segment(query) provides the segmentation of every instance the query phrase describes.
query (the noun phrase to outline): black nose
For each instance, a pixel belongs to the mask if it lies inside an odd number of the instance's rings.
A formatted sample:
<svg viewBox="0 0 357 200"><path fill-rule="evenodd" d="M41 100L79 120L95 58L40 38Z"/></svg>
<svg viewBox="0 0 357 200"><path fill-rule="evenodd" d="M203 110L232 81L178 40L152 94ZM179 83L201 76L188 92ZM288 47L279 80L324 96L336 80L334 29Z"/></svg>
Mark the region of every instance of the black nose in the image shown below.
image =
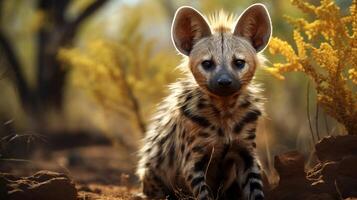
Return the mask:
<svg viewBox="0 0 357 200"><path fill-rule="evenodd" d="M230 86L232 83L232 79L227 75L223 75L219 77L217 81L218 83L218 85L223 86Z"/></svg>

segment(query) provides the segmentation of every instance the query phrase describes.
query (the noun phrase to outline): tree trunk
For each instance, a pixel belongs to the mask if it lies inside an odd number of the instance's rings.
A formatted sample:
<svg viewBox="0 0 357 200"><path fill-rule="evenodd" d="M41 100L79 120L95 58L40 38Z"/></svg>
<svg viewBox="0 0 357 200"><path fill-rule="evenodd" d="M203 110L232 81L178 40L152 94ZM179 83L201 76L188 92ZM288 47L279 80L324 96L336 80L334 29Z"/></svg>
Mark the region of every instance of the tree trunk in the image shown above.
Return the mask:
<svg viewBox="0 0 357 200"><path fill-rule="evenodd" d="M63 96L67 71L61 68L61 64L57 59L57 54L60 48L71 45L76 35L81 24L89 17L105 4L109 0L97 0L92 3L78 15L75 19L71 20L65 19L66 10L72 0L39 0L37 8L45 13L46 21L40 28L36 34L37 50L36 62L37 64L37 84L35 88L30 88L23 73L23 67L10 41L0 26L0 50L4 53L7 65L11 72L13 83L17 89L20 101L25 111L31 116L38 119L40 125L43 123L43 114L50 109L61 110L63 103ZM0 6L4 2L0 0Z"/></svg>

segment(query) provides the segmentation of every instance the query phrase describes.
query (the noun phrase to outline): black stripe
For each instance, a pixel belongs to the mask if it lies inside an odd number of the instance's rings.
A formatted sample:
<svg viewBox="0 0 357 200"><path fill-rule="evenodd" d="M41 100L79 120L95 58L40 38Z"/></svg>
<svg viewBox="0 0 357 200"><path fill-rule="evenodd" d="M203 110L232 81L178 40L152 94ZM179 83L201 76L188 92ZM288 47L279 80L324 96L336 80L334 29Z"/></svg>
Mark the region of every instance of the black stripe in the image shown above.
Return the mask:
<svg viewBox="0 0 357 200"><path fill-rule="evenodd" d="M250 123L256 121L261 114L261 111L257 110L253 110L249 112L248 112L244 119L245 124L246 123Z"/></svg>
<svg viewBox="0 0 357 200"><path fill-rule="evenodd" d="M262 189L262 185L260 183L256 182L251 182L250 185L250 190L251 194L254 190L260 190L261 191Z"/></svg>
<svg viewBox="0 0 357 200"><path fill-rule="evenodd" d="M187 177L187 181L191 181L193 177L193 175L191 174Z"/></svg>
<svg viewBox="0 0 357 200"><path fill-rule="evenodd" d="M222 154L221 158L222 156L222 159L226 157L226 155L228 152L230 145L228 144L224 144L223 150L221 156Z"/></svg>
<svg viewBox="0 0 357 200"><path fill-rule="evenodd" d="M260 180L262 179L260 174L254 173L255 172L250 172L247 176L245 181L242 187L243 188L245 188L248 183L251 179L256 179Z"/></svg>
<svg viewBox="0 0 357 200"><path fill-rule="evenodd" d="M161 146L163 146L166 141L167 141L169 137L173 137L171 136L175 133L177 125L175 123L171 128L170 132L160 139L159 144Z"/></svg>
<svg viewBox="0 0 357 200"><path fill-rule="evenodd" d="M200 137L206 138L210 136L210 133L202 131L203 132L201 132L197 135Z"/></svg>
<svg viewBox="0 0 357 200"><path fill-rule="evenodd" d="M255 127L247 131L247 134L255 134L256 132L256 128Z"/></svg>
<svg viewBox="0 0 357 200"><path fill-rule="evenodd" d="M161 151L160 150L156 156L155 156L157 160L156 162L156 166L154 167L158 168L159 168L159 167L164 160L164 156L163 156Z"/></svg>
<svg viewBox="0 0 357 200"><path fill-rule="evenodd" d="M243 159L245 166L245 171L253 166L253 159L254 159L249 150L245 148L241 148L239 152L240 157Z"/></svg>
<svg viewBox="0 0 357 200"><path fill-rule="evenodd" d="M159 135L160 134L155 133L157 134L155 136L151 138L152 141L156 141L158 139ZM154 131L157 132L157 130Z"/></svg>
<svg viewBox="0 0 357 200"><path fill-rule="evenodd" d="M203 127L208 127L210 126L210 122L205 118L204 117L192 114L187 108L187 105L186 104L181 107L181 110L184 116L188 118L195 123Z"/></svg>
<svg viewBox="0 0 357 200"><path fill-rule="evenodd" d="M209 156L207 154L203 156L199 161L194 164L194 170L195 172L204 171L209 160Z"/></svg>
<svg viewBox="0 0 357 200"><path fill-rule="evenodd" d="M187 95L185 101L186 102L190 101L193 97L192 92L188 91L185 91L184 94L186 93Z"/></svg>
<svg viewBox="0 0 357 200"><path fill-rule="evenodd" d="M169 156L168 154L169 158L169 166L173 166L174 161L175 157L175 147L174 143L170 145Z"/></svg>
<svg viewBox="0 0 357 200"><path fill-rule="evenodd" d="M152 173L152 177L154 181L155 179L155 182L160 183L162 183L162 181L156 174Z"/></svg>
<svg viewBox="0 0 357 200"><path fill-rule="evenodd" d="M181 138L184 139L186 136L186 131L184 129L182 132Z"/></svg>
<svg viewBox="0 0 357 200"><path fill-rule="evenodd" d="M240 133L243 128L244 128L245 124L250 123L256 121L261 114L262 113L258 110L254 110L250 111L236 124L234 128L234 132L238 134L239 133Z"/></svg>
<svg viewBox="0 0 357 200"><path fill-rule="evenodd" d="M250 134L246 139L250 140L254 140L256 137L256 135L254 134Z"/></svg>
<svg viewBox="0 0 357 200"><path fill-rule="evenodd" d="M150 170L150 174L152 179L157 183L158 183L162 184L163 182L159 176L157 175L156 174L153 170Z"/></svg>
<svg viewBox="0 0 357 200"><path fill-rule="evenodd" d="M211 104L212 109L214 113L214 115L218 115L219 116L220 115L220 111L217 109L219 108L217 108L213 105Z"/></svg>
<svg viewBox="0 0 357 200"><path fill-rule="evenodd" d="M224 144L223 148L219 161L218 161L220 169L228 170L226 169L233 164L233 161L232 161L226 157L227 154L230 148L230 145L228 144ZM220 182L224 180L226 178L227 174L225 173L218 173L218 179L217 177L218 182Z"/></svg>
<svg viewBox="0 0 357 200"><path fill-rule="evenodd" d="M187 143L188 145L192 144L195 139L195 138L194 134L193 136L189 137Z"/></svg>
<svg viewBox="0 0 357 200"><path fill-rule="evenodd" d="M206 104L200 100L199 101L198 105L197 103L197 108L200 109L202 109L206 107Z"/></svg>
<svg viewBox="0 0 357 200"><path fill-rule="evenodd" d="M240 187L237 181L234 181L229 187L222 195L224 195L225 198L223 198L229 200L234 199L239 199L236 197L241 196L241 194L242 192ZM221 191L220 193L222 193Z"/></svg>
<svg viewBox="0 0 357 200"><path fill-rule="evenodd" d="M158 164L163 162L164 160L164 155L163 157L161 153L157 155L157 160Z"/></svg>
<svg viewBox="0 0 357 200"><path fill-rule="evenodd" d="M188 151L185 157L185 161L187 162L191 155L191 153L192 152Z"/></svg>
<svg viewBox="0 0 357 200"><path fill-rule="evenodd" d="M171 135L175 133L177 126L178 125L174 124L173 127L172 127L170 132L169 135Z"/></svg>
<svg viewBox="0 0 357 200"><path fill-rule="evenodd" d="M250 106L251 104L251 102L247 101L245 101L238 106L241 108L246 108Z"/></svg>
<svg viewBox="0 0 357 200"><path fill-rule="evenodd" d="M148 173L150 177L153 181L152 182L156 184L158 185L156 186L161 186L165 185L161 178L156 174L154 170L150 170ZM164 192L165 194L169 194L172 192L168 191L168 189L163 187L159 187L161 188L157 188L160 189L160 192ZM150 190L151 191L145 191L148 192L154 192Z"/></svg>
<svg viewBox="0 0 357 200"><path fill-rule="evenodd" d="M221 45L222 57L224 54L224 41L223 32L221 32Z"/></svg>
<svg viewBox="0 0 357 200"><path fill-rule="evenodd" d="M193 189L200 183L204 182L204 177L202 176L198 176L200 177L193 178L192 182L191 183L191 188Z"/></svg>
<svg viewBox="0 0 357 200"><path fill-rule="evenodd" d="M239 133L240 133L243 128L244 124L240 122L239 122L235 125L234 130L234 132L238 134Z"/></svg>
<svg viewBox="0 0 357 200"><path fill-rule="evenodd" d="M194 146L192 149L193 152L198 153L204 153L205 151L204 147L202 146Z"/></svg>
<svg viewBox="0 0 357 200"><path fill-rule="evenodd" d="M185 145L183 144L181 144L181 153L183 154L185 149Z"/></svg>
<svg viewBox="0 0 357 200"><path fill-rule="evenodd" d="M152 148L149 148L145 150L146 155L147 154L150 153L151 149Z"/></svg>
<svg viewBox="0 0 357 200"><path fill-rule="evenodd" d="M219 136L224 136L224 133L222 128L219 128L217 132Z"/></svg>
<svg viewBox="0 0 357 200"><path fill-rule="evenodd" d="M168 139L170 136L168 133L167 135L166 135L159 140L159 145L160 147L164 145L164 144Z"/></svg>
<svg viewBox="0 0 357 200"><path fill-rule="evenodd" d="M264 200L264 196L260 194L257 194L254 199L257 200Z"/></svg>

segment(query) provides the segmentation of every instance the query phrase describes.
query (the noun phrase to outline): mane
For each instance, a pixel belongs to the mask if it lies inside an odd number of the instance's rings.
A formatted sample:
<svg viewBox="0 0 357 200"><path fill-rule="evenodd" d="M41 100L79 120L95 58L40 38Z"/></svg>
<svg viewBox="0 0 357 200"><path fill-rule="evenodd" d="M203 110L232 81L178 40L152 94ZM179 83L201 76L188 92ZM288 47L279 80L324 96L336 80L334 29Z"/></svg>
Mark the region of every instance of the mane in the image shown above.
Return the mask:
<svg viewBox="0 0 357 200"><path fill-rule="evenodd" d="M230 13L228 13L221 9L221 10L212 14L208 16L208 22L212 31L215 33L220 32L233 32L233 30L236 24L237 18L238 18L237 15Z"/></svg>

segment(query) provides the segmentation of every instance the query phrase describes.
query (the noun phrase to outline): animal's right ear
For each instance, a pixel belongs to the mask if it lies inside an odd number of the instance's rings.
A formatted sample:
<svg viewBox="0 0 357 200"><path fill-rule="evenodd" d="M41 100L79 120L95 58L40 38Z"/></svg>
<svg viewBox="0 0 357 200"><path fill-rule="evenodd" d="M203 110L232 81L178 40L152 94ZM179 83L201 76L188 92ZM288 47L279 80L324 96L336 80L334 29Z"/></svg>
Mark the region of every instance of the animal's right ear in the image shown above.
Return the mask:
<svg viewBox="0 0 357 200"><path fill-rule="evenodd" d="M177 50L183 54L188 56L190 53L195 43L201 39L207 37L211 35L211 31L209 25L205 19L198 11L191 7L184 6L179 8L176 12L173 20L171 32L173 42Z"/></svg>
<svg viewBox="0 0 357 200"><path fill-rule="evenodd" d="M252 45L255 49L258 52L262 51L267 45L272 34L272 28L270 16L268 11L264 5L258 3L250 6L243 12L239 18L237 23L233 35L246 38Z"/></svg>

